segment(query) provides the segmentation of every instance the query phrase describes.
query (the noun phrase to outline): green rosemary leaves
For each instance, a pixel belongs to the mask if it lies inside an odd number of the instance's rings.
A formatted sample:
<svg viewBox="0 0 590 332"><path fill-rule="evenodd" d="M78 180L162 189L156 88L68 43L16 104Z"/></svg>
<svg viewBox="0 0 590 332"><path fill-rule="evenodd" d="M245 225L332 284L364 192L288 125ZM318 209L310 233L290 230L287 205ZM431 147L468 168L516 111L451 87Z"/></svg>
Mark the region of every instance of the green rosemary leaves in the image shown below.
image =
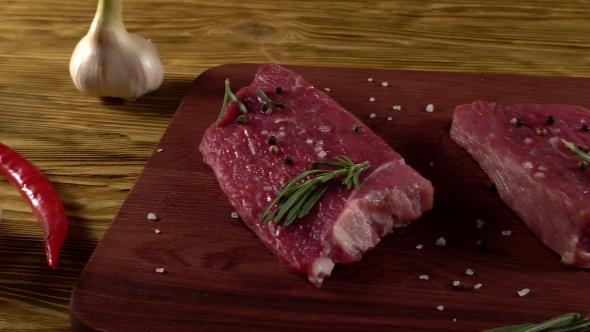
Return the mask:
<svg viewBox="0 0 590 332"><path fill-rule="evenodd" d="M368 160L362 163L356 164L349 158L345 156L338 156L335 161L318 161L314 163L312 169L296 176L289 180L283 187L276 198L269 205L260 218L262 222L266 223L273 220L276 225L282 223L283 227L290 225L295 219L304 217L315 205L320 198L335 180L343 176L342 184L349 189L354 187L357 191L360 187L359 177L361 172L370 166ZM318 169L320 165L335 167L337 169ZM278 206L272 213L271 210L278 204Z"/></svg>

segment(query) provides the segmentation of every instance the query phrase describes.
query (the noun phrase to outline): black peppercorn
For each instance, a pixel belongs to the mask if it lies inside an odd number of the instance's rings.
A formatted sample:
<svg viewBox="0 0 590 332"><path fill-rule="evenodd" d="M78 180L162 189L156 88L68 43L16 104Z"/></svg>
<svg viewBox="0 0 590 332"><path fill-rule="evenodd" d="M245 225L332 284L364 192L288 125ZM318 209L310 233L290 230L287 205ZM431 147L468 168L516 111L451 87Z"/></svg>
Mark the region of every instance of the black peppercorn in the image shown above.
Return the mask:
<svg viewBox="0 0 590 332"><path fill-rule="evenodd" d="M519 126L523 126L524 124L524 120L522 118L518 118L517 121L517 125Z"/></svg>
<svg viewBox="0 0 590 332"><path fill-rule="evenodd" d="M546 120L547 125L548 124L552 124L554 123L554 119L553 116L549 115Z"/></svg>
<svg viewBox="0 0 590 332"><path fill-rule="evenodd" d="M484 250L485 250L487 245L485 241L483 240L477 240L476 243L476 245L478 249L483 251Z"/></svg>
<svg viewBox="0 0 590 332"><path fill-rule="evenodd" d="M274 144L276 143L276 139L275 136L272 135L268 137L267 142L270 144Z"/></svg>
<svg viewBox="0 0 590 332"><path fill-rule="evenodd" d="M261 109L262 112L265 113L268 111L269 107L268 105L264 104Z"/></svg>
<svg viewBox="0 0 590 332"><path fill-rule="evenodd" d="M292 157L287 155L287 156L284 157L284 160L285 164L290 165L294 162L293 161Z"/></svg>
<svg viewBox="0 0 590 332"><path fill-rule="evenodd" d="M316 170L319 169L319 165L317 163L313 163L310 165L310 169L312 170Z"/></svg>
<svg viewBox="0 0 590 332"><path fill-rule="evenodd" d="M282 92L282 86L281 88L280 86L276 88L276 92L277 94L281 94Z"/></svg>
<svg viewBox="0 0 590 332"><path fill-rule="evenodd" d="M495 183L490 183L487 185L487 189L494 192L498 190L497 189Z"/></svg>
<svg viewBox="0 0 590 332"><path fill-rule="evenodd" d="M586 132L588 132L590 129L588 126L589 125L582 125L581 129Z"/></svg>

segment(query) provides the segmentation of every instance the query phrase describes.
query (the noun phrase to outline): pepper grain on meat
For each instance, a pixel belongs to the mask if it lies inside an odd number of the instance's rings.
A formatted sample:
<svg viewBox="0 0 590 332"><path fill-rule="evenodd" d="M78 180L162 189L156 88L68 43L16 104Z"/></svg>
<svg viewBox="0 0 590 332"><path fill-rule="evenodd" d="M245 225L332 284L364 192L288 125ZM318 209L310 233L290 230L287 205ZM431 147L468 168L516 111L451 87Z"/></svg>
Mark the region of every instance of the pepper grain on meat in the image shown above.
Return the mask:
<svg viewBox="0 0 590 332"><path fill-rule="evenodd" d="M45 248L46 256L49 267L56 268L58 264L58 260L61 247L66 237L68 229L67 217L61 201L58 194L49 179L32 164L22 156L4 144L0 143L0 173L20 191L21 195L28 203L31 207L37 219L42 226L45 238Z"/></svg>

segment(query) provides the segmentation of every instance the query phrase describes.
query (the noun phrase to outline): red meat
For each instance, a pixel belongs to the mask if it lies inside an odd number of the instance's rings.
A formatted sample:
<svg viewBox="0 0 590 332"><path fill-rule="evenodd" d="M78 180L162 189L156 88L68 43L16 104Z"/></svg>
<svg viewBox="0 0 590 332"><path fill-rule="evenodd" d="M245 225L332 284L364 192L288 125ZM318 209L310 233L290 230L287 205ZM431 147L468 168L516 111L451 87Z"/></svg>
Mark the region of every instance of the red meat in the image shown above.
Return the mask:
<svg viewBox="0 0 590 332"><path fill-rule="evenodd" d="M515 211L543 243L560 255L564 264L582 268L590 268L590 175L589 171L578 168L579 157L564 145L561 138L585 149L590 148L590 136L585 125L590 125L590 111L578 106L525 104L505 106L476 101L472 104L460 106L456 108L450 133L453 140L472 154L497 188L501 198L511 209Z"/></svg>
<svg viewBox="0 0 590 332"><path fill-rule="evenodd" d="M219 124L213 124L206 132L199 147L205 161L213 170L220 186L244 222L279 259L284 265L297 274L306 275L313 284L320 287L325 276L329 276L335 263L348 263L360 260L363 253L372 248L395 227L403 227L432 207L433 191L431 183L406 164L402 158L357 118L321 91L317 90L300 76L278 65L261 65L251 86L241 89L236 95L248 109L246 124L240 124L237 120L242 113L234 102L229 103ZM369 161L371 166L362 173L360 190L348 189L338 184L331 186L309 214L286 227L261 223L260 216L284 184L292 177L308 170L314 161L331 160L344 154L357 163ZM267 108L257 92L258 85L270 99L286 106ZM353 125L361 125L361 130L353 131ZM271 135L277 141L268 143ZM284 162L287 156L291 159L291 163ZM271 151L270 146L276 146L276 151Z"/></svg>

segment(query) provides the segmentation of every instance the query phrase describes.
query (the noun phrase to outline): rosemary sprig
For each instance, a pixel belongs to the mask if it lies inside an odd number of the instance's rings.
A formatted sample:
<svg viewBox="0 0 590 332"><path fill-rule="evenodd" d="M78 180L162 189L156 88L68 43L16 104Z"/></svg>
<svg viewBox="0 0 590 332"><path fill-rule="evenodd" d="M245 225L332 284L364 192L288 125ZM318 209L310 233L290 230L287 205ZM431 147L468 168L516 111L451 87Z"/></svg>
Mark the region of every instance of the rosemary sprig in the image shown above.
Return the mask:
<svg viewBox="0 0 590 332"><path fill-rule="evenodd" d="M572 143L567 141L563 139L560 140L569 148L569 149L575 153L584 160L588 162L590 162L590 154L589 154L578 148Z"/></svg>
<svg viewBox="0 0 590 332"><path fill-rule="evenodd" d="M334 167L338 169L317 169L315 167L294 177L287 182L280 191L276 198L272 201L263 213L260 218L263 223L267 223L272 220L277 224L283 223L283 227L290 225L295 219L304 217L313 207L319 199L336 179L345 176L341 183L349 189L354 188L359 191L360 185L359 177L361 172L370 166L368 160L362 163L356 164L347 156L338 156L335 161L316 161L313 165L317 166L322 165ZM271 212L277 204L279 205L275 210Z"/></svg>
<svg viewBox="0 0 590 332"><path fill-rule="evenodd" d="M537 324L525 324L503 327L495 328L483 331L481 332L562 332L585 331L590 331L590 317L585 318L580 320L580 314L576 313L568 313Z"/></svg>
<svg viewBox="0 0 590 332"><path fill-rule="evenodd" d="M261 86L257 86L257 91L260 97L263 101L269 105L277 107L283 107L286 105L281 103L275 102L269 99L268 97L260 87Z"/></svg>
<svg viewBox="0 0 590 332"><path fill-rule="evenodd" d="M243 113L245 114L248 112L246 107L237 97L231 90L230 87L230 82L229 78L225 80L225 90L224 99L222 105L221 111L218 117L217 124L218 126L225 112L227 105L229 102L231 100L235 102Z"/></svg>

